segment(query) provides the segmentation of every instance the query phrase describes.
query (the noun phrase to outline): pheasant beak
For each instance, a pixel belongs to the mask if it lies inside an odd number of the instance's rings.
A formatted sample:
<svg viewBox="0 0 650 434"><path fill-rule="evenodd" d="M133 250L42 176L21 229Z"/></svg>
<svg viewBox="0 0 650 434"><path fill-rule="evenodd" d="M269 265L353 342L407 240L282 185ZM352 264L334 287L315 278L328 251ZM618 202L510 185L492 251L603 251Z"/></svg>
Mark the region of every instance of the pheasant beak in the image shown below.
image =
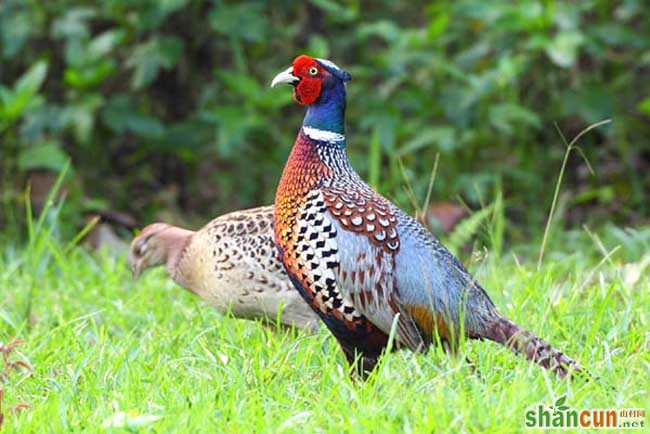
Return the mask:
<svg viewBox="0 0 650 434"><path fill-rule="evenodd" d="M135 256L130 252L127 259L128 265L130 266L133 276L134 280L137 280L141 274L144 258L135 258Z"/></svg>
<svg viewBox="0 0 650 434"><path fill-rule="evenodd" d="M141 269L142 269L141 265L142 265L141 261L136 261L132 266L132 270L133 278L134 280L138 280L141 274Z"/></svg>
<svg viewBox="0 0 650 434"><path fill-rule="evenodd" d="M299 82L300 80L299 78L293 75L293 67L289 67L289 68L281 72L274 77L272 81L270 87L274 87L279 84L289 84L293 85Z"/></svg>

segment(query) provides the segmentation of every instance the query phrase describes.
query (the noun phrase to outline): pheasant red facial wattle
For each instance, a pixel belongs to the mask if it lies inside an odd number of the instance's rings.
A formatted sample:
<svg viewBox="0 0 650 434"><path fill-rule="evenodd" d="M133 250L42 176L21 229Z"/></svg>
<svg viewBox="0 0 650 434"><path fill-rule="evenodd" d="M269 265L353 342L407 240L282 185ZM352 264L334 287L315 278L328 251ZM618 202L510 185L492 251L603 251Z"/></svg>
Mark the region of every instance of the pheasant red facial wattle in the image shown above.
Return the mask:
<svg viewBox="0 0 650 434"><path fill-rule="evenodd" d="M324 69L312 58L305 55L301 55L296 58L293 63L293 74L301 80L296 84L294 92L294 100L302 105L312 105L320 96L323 84L323 79Z"/></svg>

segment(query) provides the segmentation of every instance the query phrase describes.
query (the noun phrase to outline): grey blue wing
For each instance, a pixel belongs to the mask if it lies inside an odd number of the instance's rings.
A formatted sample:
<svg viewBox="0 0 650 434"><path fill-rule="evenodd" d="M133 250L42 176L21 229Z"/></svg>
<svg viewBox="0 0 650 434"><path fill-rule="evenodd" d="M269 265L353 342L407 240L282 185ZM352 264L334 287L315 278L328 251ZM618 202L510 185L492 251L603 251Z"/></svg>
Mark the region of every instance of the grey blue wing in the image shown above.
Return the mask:
<svg viewBox="0 0 650 434"><path fill-rule="evenodd" d="M336 227L339 258L339 266L337 276L337 286L340 292L350 299L357 310L385 333L389 335L396 319L396 338L398 342L414 351L421 351L426 348L426 340L408 312L404 311L400 295L396 290L394 283L394 263L392 254L372 244L367 237L350 231L342 227L334 217L330 216L331 220Z"/></svg>
<svg viewBox="0 0 650 434"><path fill-rule="evenodd" d="M462 317L466 335L472 336L480 334L487 318L492 318L496 311L494 306L488 295L463 266L434 236L413 218L400 211L398 221L398 228L401 246L395 257L395 268L396 284L403 303L423 330L429 331L433 325L451 338L461 331L451 329L451 324L459 324ZM424 312L429 309L430 319Z"/></svg>

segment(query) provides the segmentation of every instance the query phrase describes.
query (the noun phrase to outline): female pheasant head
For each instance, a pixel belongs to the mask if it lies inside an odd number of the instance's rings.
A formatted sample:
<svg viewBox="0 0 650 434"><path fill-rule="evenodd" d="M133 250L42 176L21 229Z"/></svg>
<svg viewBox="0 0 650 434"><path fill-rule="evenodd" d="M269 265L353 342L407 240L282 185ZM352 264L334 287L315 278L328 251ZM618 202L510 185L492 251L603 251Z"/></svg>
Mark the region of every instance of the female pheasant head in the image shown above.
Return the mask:
<svg viewBox="0 0 650 434"><path fill-rule="evenodd" d="M132 241L128 258L128 262L132 269L135 278L138 278L142 271L150 267L154 267L160 265L166 265L171 275L173 275L173 268L178 262L182 253L183 249L187 244L194 232L163 223L156 223L146 226L136 238Z"/></svg>
<svg viewBox="0 0 650 434"><path fill-rule="evenodd" d="M298 103L308 107L303 126L327 132L342 134L344 127L345 98L346 100L345 83L351 80L351 75L347 72L328 60L315 58L305 55L300 55L293 61L292 66L275 76L271 83L271 87L281 84L289 84L294 86L293 99Z"/></svg>

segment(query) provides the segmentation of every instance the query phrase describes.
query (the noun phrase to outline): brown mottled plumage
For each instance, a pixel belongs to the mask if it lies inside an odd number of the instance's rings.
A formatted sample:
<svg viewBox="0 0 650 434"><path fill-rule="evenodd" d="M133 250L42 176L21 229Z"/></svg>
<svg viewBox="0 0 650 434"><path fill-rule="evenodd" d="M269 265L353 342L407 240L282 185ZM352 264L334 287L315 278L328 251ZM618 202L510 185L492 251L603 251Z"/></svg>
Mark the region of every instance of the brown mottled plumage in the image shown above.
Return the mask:
<svg viewBox="0 0 650 434"><path fill-rule="evenodd" d="M317 318L292 285L277 255L273 238L273 206L234 212L218 217L196 232L162 223L155 223L148 226L132 241L129 262L136 277L147 268L164 264L170 276L178 284L199 296L222 313L230 312L235 317L275 322L280 311L280 323L301 328L315 329L319 326Z"/></svg>

